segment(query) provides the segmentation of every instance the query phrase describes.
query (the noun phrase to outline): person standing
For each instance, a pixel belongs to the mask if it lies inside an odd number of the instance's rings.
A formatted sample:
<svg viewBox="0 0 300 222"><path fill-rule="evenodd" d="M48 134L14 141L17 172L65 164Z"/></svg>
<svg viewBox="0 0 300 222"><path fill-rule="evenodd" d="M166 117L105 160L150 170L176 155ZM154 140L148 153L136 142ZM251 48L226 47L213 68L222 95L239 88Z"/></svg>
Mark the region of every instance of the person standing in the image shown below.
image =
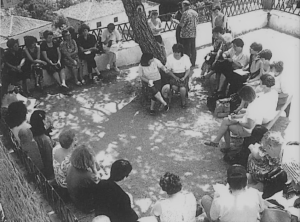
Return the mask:
<svg viewBox="0 0 300 222"><path fill-rule="evenodd" d="M171 16L171 21L175 23L176 25L177 23L176 32L176 40L177 44L182 44L182 38L180 36L181 28L182 27L177 24L179 24L182 17L183 12L182 7L182 3L180 2L176 5L178 5L178 10L173 16L172 18Z"/></svg>
<svg viewBox="0 0 300 222"><path fill-rule="evenodd" d="M183 14L179 24L181 27L180 37L182 38L182 42L184 47L184 53L188 55L190 58L193 67L194 65L195 67L196 57L196 32L198 21L198 14L195 10L191 9L189 1L186 0L182 2Z"/></svg>

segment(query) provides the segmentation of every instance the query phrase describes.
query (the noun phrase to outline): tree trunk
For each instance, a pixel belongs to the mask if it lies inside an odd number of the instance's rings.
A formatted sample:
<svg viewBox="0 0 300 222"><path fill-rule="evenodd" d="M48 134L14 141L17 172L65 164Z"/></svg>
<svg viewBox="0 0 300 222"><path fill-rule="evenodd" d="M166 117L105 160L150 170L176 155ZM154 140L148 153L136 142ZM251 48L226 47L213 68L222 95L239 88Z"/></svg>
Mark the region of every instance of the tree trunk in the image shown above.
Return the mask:
<svg viewBox="0 0 300 222"><path fill-rule="evenodd" d="M155 58L159 59L164 65L166 61L166 59L162 50L165 50L160 47L160 46L156 41L148 25L145 12L144 7L140 0L122 0L125 10L129 20L130 25L133 31L133 38L139 45L143 53L148 52L153 54Z"/></svg>

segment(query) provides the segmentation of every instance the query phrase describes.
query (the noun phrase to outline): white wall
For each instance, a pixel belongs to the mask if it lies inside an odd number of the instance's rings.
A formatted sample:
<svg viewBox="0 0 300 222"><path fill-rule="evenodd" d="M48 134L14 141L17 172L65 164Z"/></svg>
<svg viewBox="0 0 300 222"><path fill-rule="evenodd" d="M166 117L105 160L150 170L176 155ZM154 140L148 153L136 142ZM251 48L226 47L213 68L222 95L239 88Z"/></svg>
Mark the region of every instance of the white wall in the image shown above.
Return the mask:
<svg viewBox="0 0 300 222"><path fill-rule="evenodd" d="M300 16L280 11L274 10L270 11L271 15L269 23L269 27L277 31L284 32L284 33L296 36L299 38L300 38Z"/></svg>

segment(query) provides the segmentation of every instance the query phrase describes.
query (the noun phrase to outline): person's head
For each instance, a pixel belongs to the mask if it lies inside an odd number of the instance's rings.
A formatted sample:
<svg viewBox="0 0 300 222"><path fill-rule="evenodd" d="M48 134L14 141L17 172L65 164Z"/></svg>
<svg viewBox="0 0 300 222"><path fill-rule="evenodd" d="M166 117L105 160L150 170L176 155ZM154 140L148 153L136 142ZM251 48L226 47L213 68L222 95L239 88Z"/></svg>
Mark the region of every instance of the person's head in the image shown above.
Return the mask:
<svg viewBox="0 0 300 222"><path fill-rule="evenodd" d="M182 2L178 2L177 5L179 11L182 11Z"/></svg>
<svg viewBox="0 0 300 222"><path fill-rule="evenodd" d="M113 23L109 23L107 27L108 30L111 34L115 29L115 25Z"/></svg>
<svg viewBox="0 0 300 222"><path fill-rule="evenodd" d="M262 48L262 44L255 42L253 42L250 46L250 54L254 55L258 55L260 51L261 51L263 47Z"/></svg>
<svg viewBox="0 0 300 222"><path fill-rule="evenodd" d="M272 57L272 53L269 49L265 49L263 50L258 54L261 60L264 62L265 60L270 61Z"/></svg>
<svg viewBox="0 0 300 222"><path fill-rule="evenodd" d="M246 169L242 166L237 164L230 166L227 171L227 181L231 190L233 191L237 190L241 190L244 189L247 185L247 173Z"/></svg>
<svg viewBox="0 0 300 222"><path fill-rule="evenodd" d="M276 78L278 76L282 73L284 67L284 63L281 61L275 61L270 65L270 69L272 73L273 72Z"/></svg>
<svg viewBox="0 0 300 222"><path fill-rule="evenodd" d="M51 41L52 43L53 37L53 32L49 30L47 30L43 32L43 36L46 42L50 43Z"/></svg>
<svg viewBox="0 0 300 222"><path fill-rule="evenodd" d="M256 94L254 90L251 86L245 86L241 88L238 93L239 96L243 101L248 102L250 103L254 101L256 97Z"/></svg>
<svg viewBox="0 0 300 222"><path fill-rule="evenodd" d="M62 32L62 36L65 41L67 41L71 40L71 35L69 31L67 30L63 30Z"/></svg>
<svg viewBox="0 0 300 222"><path fill-rule="evenodd" d="M184 0L182 3L182 7L183 11L185 11L189 9L190 7L190 2L186 0Z"/></svg>
<svg viewBox="0 0 300 222"><path fill-rule="evenodd" d="M243 40L239 38L237 38L232 41L233 47L234 50L238 53L242 52L244 44Z"/></svg>
<svg viewBox="0 0 300 222"><path fill-rule="evenodd" d="M111 222L109 218L109 217L103 215L99 215L101 216L98 216L94 218L93 218L92 222Z"/></svg>
<svg viewBox="0 0 300 222"><path fill-rule="evenodd" d="M221 10L220 6L216 5L218 6L215 6L212 10L214 14L214 15L218 15L221 11Z"/></svg>
<svg viewBox="0 0 300 222"><path fill-rule="evenodd" d="M178 43L179 44L174 44L172 48L173 54L176 59L180 59L184 54L184 48L182 44Z"/></svg>
<svg viewBox="0 0 300 222"><path fill-rule="evenodd" d="M23 129L20 129L19 134L18 132L18 136L20 140L21 145L25 143L27 143L32 142L33 138L33 135L31 130L27 128Z"/></svg>
<svg viewBox="0 0 300 222"><path fill-rule="evenodd" d="M35 110L32 114L30 118L30 125L32 126L31 131L32 129L33 136L39 136L45 134L46 130L45 126L46 122L46 112L42 110Z"/></svg>
<svg viewBox="0 0 300 222"><path fill-rule="evenodd" d="M80 170L84 170L93 169L94 167L95 162L93 154L91 150L85 145L80 145L73 151L71 156L70 158L70 162L73 167Z"/></svg>
<svg viewBox="0 0 300 222"><path fill-rule="evenodd" d="M270 88L275 85L275 79L272 75L268 74L265 74L260 77L261 85L261 86L266 88Z"/></svg>
<svg viewBox="0 0 300 222"><path fill-rule="evenodd" d="M142 67L143 66L149 66L153 60L154 58L154 57L152 53L143 53L141 59L140 63Z"/></svg>
<svg viewBox="0 0 300 222"><path fill-rule="evenodd" d="M269 155L270 157L275 158L279 158L284 144L284 140L280 132L270 131L269 131L264 134L264 135L261 142L261 149Z"/></svg>
<svg viewBox="0 0 300 222"><path fill-rule="evenodd" d="M19 45L18 40L11 38L9 39L8 39L6 44L8 48L9 49L14 51L18 51L19 49Z"/></svg>
<svg viewBox="0 0 300 222"><path fill-rule="evenodd" d="M24 101L18 101L11 103L8 107L6 121L7 123L10 128L13 128L22 124L26 119L27 112L27 108L23 102Z"/></svg>
<svg viewBox="0 0 300 222"><path fill-rule="evenodd" d="M226 45L231 45L233 40L233 38L231 34L230 33L226 33L222 35L223 41L224 41Z"/></svg>
<svg viewBox="0 0 300 222"><path fill-rule="evenodd" d="M25 36L24 39L25 44L26 48L30 48L31 49L36 47L37 42L38 42L36 37L32 36Z"/></svg>
<svg viewBox="0 0 300 222"><path fill-rule="evenodd" d="M159 185L161 186L162 190L166 192L168 195L172 195L177 193L182 190L182 185L179 176L176 175L172 173L168 172L166 172L160 179Z"/></svg>
<svg viewBox="0 0 300 222"><path fill-rule="evenodd" d="M151 13L151 19L157 19L158 17L158 12L155 10L154 9Z"/></svg>
<svg viewBox="0 0 300 222"><path fill-rule="evenodd" d="M70 34L72 39L77 39L77 35L76 31L74 27L71 26L66 29L68 30Z"/></svg>
<svg viewBox="0 0 300 222"><path fill-rule="evenodd" d="M218 39L219 37L220 39L223 33L224 33L224 29L222 27L218 26L217 26L213 28L212 32L213 38Z"/></svg>
<svg viewBox="0 0 300 222"><path fill-rule="evenodd" d="M85 36L87 36L90 30L90 27L86 24L82 24L79 29L81 31L79 33Z"/></svg>
<svg viewBox="0 0 300 222"><path fill-rule="evenodd" d="M132 166L129 161L123 159L119 159L112 164L111 169L110 175L110 179L116 182L122 181L124 178L128 177L130 173L132 170Z"/></svg>
<svg viewBox="0 0 300 222"><path fill-rule="evenodd" d="M59 138L59 142L62 148L67 149L69 149L72 145L72 144L76 142L76 139L74 130L70 129L66 129L68 130L64 130L60 133Z"/></svg>

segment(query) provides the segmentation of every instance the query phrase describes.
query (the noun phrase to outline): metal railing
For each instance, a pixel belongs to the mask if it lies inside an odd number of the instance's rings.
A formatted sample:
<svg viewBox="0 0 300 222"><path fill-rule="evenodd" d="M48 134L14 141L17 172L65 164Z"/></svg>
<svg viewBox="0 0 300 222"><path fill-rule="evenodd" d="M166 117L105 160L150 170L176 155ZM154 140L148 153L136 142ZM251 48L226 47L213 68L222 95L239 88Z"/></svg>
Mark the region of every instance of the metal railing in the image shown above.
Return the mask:
<svg viewBox="0 0 300 222"><path fill-rule="evenodd" d="M76 217L65 204L62 199L55 190L49 183L43 174L35 165L32 161L27 155L21 148L16 140L14 135L10 129L7 125L4 120L0 120L1 124L5 127L6 132L8 132L9 139L11 140L13 146L12 148L14 152L18 158L24 166L26 170L29 174L30 179L33 180L52 208L58 216L63 222L78 222L78 219Z"/></svg>
<svg viewBox="0 0 300 222"><path fill-rule="evenodd" d="M300 1L298 0L273 0L272 3L272 9L281 11L297 15L300 15Z"/></svg>

